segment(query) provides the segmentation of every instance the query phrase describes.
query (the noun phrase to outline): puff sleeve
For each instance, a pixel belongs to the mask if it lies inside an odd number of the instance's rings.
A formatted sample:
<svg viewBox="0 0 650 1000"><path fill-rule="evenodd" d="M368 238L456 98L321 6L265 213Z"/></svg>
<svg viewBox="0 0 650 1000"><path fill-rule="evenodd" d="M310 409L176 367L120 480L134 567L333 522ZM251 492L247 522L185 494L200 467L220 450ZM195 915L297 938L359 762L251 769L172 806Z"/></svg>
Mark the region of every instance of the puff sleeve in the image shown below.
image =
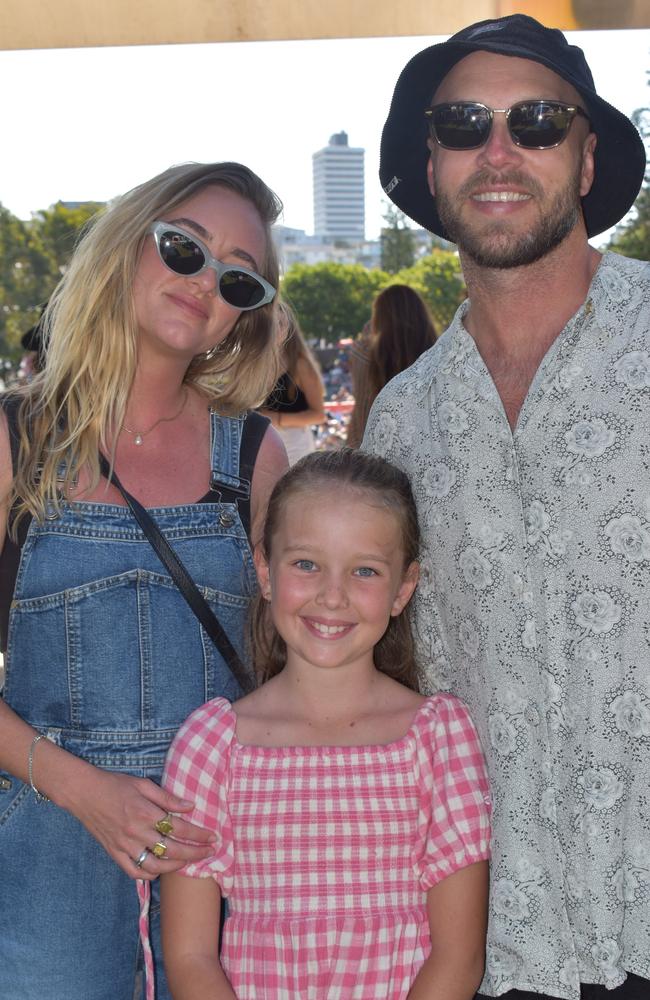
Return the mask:
<svg viewBox="0 0 650 1000"><path fill-rule="evenodd" d="M425 891L461 868L489 858L490 826L490 799L486 765L476 730L465 705L452 695L441 694L429 699L417 735L417 763L420 800L417 838L414 853L414 863L420 884Z"/></svg>
<svg viewBox="0 0 650 1000"><path fill-rule="evenodd" d="M213 854L200 861L190 863L178 870L180 874L201 878L212 877L216 879L224 896L228 896L232 888L234 861L232 827L228 806L229 767L231 746L235 735L236 717L229 702L223 698L215 698L192 713L179 730L168 752L163 779L164 787L178 796L194 803L194 809L182 817L193 823L206 828L217 836Z"/></svg>

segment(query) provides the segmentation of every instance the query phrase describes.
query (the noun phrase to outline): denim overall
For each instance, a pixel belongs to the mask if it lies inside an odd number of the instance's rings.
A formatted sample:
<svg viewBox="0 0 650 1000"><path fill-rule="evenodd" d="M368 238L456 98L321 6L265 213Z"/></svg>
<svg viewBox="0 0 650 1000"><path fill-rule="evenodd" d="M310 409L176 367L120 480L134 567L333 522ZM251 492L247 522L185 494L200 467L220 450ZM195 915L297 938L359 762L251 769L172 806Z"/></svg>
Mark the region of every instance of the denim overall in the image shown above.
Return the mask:
<svg viewBox="0 0 650 1000"><path fill-rule="evenodd" d="M194 708L217 695L237 698L238 687L210 639L205 634L127 508L115 504L66 502L60 515L41 524L32 521L22 553L11 609L4 699L24 719L63 748L101 768L160 780L167 748L179 725ZM135 881L127 877L75 817L51 803L38 802L30 787L0 770L0 999L5 1000L130 1000L141 995L141 953L138 930L139 906ZM238 477L242 420L211 415L211 483L215 500L150 510L242 656L244 616L256 585L251 552L236 502L222 502L220 487L246 492L250 485ZM156 1000L169 1000L160 954L158 890L155 882L151 910L151 939L156 965ZM38 773L38 746L35 755L35 777Z"/></svg>

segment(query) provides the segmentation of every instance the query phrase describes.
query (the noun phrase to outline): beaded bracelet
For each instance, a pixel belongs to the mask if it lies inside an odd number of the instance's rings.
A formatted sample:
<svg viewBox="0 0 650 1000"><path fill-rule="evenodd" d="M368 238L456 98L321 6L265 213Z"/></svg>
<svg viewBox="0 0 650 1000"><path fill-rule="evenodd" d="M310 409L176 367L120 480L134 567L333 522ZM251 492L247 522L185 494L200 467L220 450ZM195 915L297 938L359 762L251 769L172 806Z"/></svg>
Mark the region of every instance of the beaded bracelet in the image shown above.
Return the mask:
<svg viewBox="0 0 650 1000"><path fill-rule="evenodd" d="M40 740L47 737L43 734L37 734L33 739L30 746L28 758L28 777L29 783L35 795L38 802L50 802L49 798L38 790L33 781L33 758L36 745Z"/></svg>

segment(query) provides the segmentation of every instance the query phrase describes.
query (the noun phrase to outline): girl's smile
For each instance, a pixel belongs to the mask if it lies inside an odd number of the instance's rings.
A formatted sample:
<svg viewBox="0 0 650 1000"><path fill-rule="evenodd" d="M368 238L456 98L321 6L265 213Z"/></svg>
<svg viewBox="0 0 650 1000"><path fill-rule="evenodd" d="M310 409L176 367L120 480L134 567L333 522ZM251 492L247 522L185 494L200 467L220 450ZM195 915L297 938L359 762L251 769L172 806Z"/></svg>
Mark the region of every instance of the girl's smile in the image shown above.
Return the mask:
<svg viewBox="0 0 650 1000"><path fill-rule="evenodd" d="M308 627L312 629L318 634L323 637L331 638L335 638L347 632L354 627L354 623L338 623L323 621L319 621L315 619L306 617L302 619Z"/></svg>

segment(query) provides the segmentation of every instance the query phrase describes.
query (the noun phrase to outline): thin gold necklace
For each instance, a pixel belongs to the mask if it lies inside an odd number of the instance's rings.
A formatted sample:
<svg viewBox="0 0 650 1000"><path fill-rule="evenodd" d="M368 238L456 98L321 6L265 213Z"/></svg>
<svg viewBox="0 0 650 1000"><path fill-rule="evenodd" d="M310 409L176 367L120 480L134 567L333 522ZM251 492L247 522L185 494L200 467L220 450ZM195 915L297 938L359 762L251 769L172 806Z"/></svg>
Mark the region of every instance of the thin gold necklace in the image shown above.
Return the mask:
<svg viewBox="0 0 650 1000"><path fill-rule="evenodd" d="M123 422L123 429L129 434L134 436L134 444L140 447L143 443L144 437L151 433L161 422L170 422L175 420L180 416L184 409L187 401L188 393L187 387L184 387L184 395L180 406L176 413L171 416L166 417L162 417L157 420L145 431L138 431L131 429Z"/></svg>

